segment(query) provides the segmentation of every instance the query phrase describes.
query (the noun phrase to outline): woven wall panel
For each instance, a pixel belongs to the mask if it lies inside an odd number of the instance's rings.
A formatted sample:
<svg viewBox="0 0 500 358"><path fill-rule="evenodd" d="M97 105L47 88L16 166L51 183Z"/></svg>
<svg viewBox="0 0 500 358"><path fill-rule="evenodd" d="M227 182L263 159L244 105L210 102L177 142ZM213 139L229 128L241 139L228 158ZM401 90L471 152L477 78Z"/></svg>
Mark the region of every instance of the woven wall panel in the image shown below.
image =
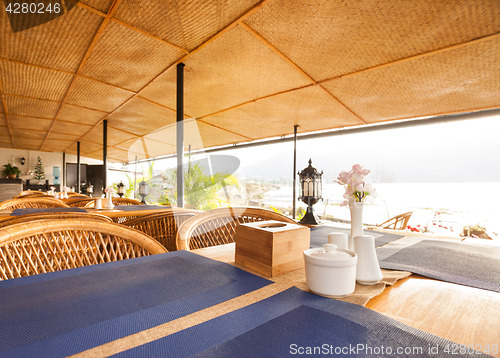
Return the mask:
<svg viewBox="0 0 500 358"><path fill-rule="evenodd" d="M316 80L322 80L414 55L430 51L495 33L500 30L500 2L488 0L471 1L467 0L444 1L426 0L400 2L396 1L377 1L307 0L292 1L284 0L275 0L267 3L246 22Z"/></svg>
<svg viewBox="0 0 500 358"><path fill-rule="evenodd" d="M150 84L143 89L139 93L140 96L161 104L170 108L175 109L176 107L176 66L174 66L162 74ZM185 72L191 71L189 68L185 68Z"/></svg>
<svg viewBox="0 0 500 358"><path fill-rule="evenodd" d="M145 158L145 152L140 138L136 139L132 139L116 145L114 147L134 154L135 155L143 155Z"/></svg>
<svg viewBox="0 0 500 358"><path fill-rule="evenodd" d="M129 0L123 0L118 7L114 15L118 19L181 47L188 50L194 49L225 27L253 6L259 0L240 0L236 1L224 0L198 1L180 1L146 0L139 1Z"/></svg>
<svg viewBox="0 0 500 358"><path fill-rule="evenodd" d="M9 119L11 114L13 115L28 116L43 118L47 118L52 119L55 115L59 106L59 103L51 101L35 99L20 97L5 95L4 97L6 101L7 105L7 113L9 113Z"/></svg>
<svg viewBox="0 0 500 358"><path fill-rule="evenodd" d="M95 34L103 18L92 12L76 6L68 13L58 18L30 29L13 33L8 19L4 11L0 11L0 56L5 58L18 60L22 62L34 64L46 67L75 72L79 65ZM20 20L26 17L19 17Z"/></svg>
<svg viewBox="0 0 500 358"><path fill-rule="evenodd" d="M184 53L160 41L126 27L116 22L110 22L95 48L93 50L83 70L82 74L129 90L138 91L165 69L181 57Z"/></svg>
<svg viewBox="0 0 500 358"><path fill-rule="evenodd" d="M0 60L0 81L4 93L36 98L60 101L66 92L73 77L72 75L65 73L22 64L5 61Z"/></svg>
<svg viewBox="0 0 500 358"><path fill-rule="evenodd" d="M71 133L59 133L51 131L48 136L48 139L53 140L62 140L66 141L69 140L73 142L78 140L79 138L80 137L76 135ZM68 147L69 144L65 146Z"/></svg>
<svg viewBox="0 0 500 358"><path fill-rule="evenodd" d="M103 12L107 12L112 4L113 0L79 0L79 2L83 3L93 8Z"/></svg>
<svg viewBox="0 0 500 358"><path fill-rule="evenodd" d="M45 139L47 132L45 131L36 130L12 127L11 130L12 130L12 134L15 140L19 142L21 142L20 139L23 138L36 139L41 140Z"/></svg>
<svg viewBox="0 0 500 358"><path fill-rule="evenodd" d="M63 150L69 146L73 143L73 140L55 139L47 139L44 144L43 149L46 150L49 148L58 148Z"/></svg>
<svg viewBox="0 0 500 358"><path fill-rule="evenodd" d="M34 149L34 148L38 149L41 145L43 141L42 139L24 138L14 138L15 147L18 148L20 145L22 149L23 148L26 147L30 149Z"/></svg>
<svg viewBox="0 0 500 358"><path fill-rule="evenodd" d="M35 128L37 131L48 131L53 121L53 120L49 119L37 118L28 117L13 115L9 115L9 121L11 128L17 128L22 129L26 131L30 131Z"/></svg>
<svg viewBox="0 0 500 358"><path fill-rule="evenodd" d="M270 94L303 86L312 83L261 42L241 27L236 27L188 58L184 63L193 70L185 72L185 108L187 113L197 117L205 115Z"/></svg>
<svg viewBox="0 0 500 358"><path fill-rule="evenodd" d="M0 148L11 148L12 146L11 141L10 143L10 139L6 139L0 138Z"/></svg>
<svg viewBox="0 0 500 358"><path fill-rule="evenodd" d="M147 157L145 155L131 152L129 151L116 148L112 147L108 147L108 156L123 163L126 162L130 161L134 161L137 155L137 159L144 159Z"/></svg>
<svg viewBox="0 0 500 358"><path fill-rule="evenodd" d="M140 98L133 98L118 110L109 116L109 126L122 129L130 133L134 133L138 135L143 135L155 130L163 127L175 122L176 118L175 112Z"/></svg>
<svg viewBox="0 0 500 358"><path fill-rule="evenodd" d="M336 128L351 125L360 124L360 120L343 107L324 91L315 87L311 87L287 93L255 102L218 114L204 118L203 121L228 130L244 135L253 139L258 139L273 136L279 136L293 133L293 125L299 124L298 132L301 132L331 128ZM254 118L258 118L266 125L255 125Z"/></svg>
<svg viewBox="0 0 500 358"><path fill-rule="evenodd" d="M186 151L191 144L191 150L197 150L216 145L236 143L250 140L249 138L232 133L213 126L193 119L189 119L184 122L184 146ZM164 154L172 154L176 152L176 125L174 124L168 127L147 135L145 138L168 144L172 147L170 152Z"/></svg>
<svg viewBox="0 0 500 358"><path fill-rule="evenodd" d="M470 111L485 108L500 107L500 63L499 58L500 34L493 38L451 50L400 63L328 82L325 87L370 123L391 119L407 118L461 111Z"/></svg>
<svg viewBox="0 0 500 358"><path fill-rule="evenodd" d="M81 123L90 125L94 125L100 120L104 118L107 112L99 111L67 104L62 107L57 119L69 122Z"/></svg>
<svg viewBox="0 0 500 358"><path fill-rule="evenodd" d="M88 153L92 153L96 151L101 151L102 154L102 145L98 143L95 143L87 141L80 140L80 150L82 155L84 155ZM101 157L102 159L102 155L101 153Z"/></svg>
<svg viewBox="0 0 500 358"><path fill-rule="evenodd" d="M145 141L149 157L153 157L162 155L161 153L165 154L167 153L171 154L176 152L176 150L175 145L172 145L145 138Z"/></svg>
<svg viewBox="0 0 500 358"><path fill-rule="evenodd" d="M108 125L107 137L107 141L109 146L117 144L136 137L135 135L111 128ZM99 125L94 128L91 131L81 138L82 140L86 140L97 143L103 143L103 125Z"/></svg>
<svg viewBox="0 0 500 358"><path fill-rule="evenodd" d="M79 137L83 135L92 128L91 126L83 124L78 124L69 122L65 122L57 120L56 121L53 126L51 132L60 133L64 134L65 133L70 133L79 136Z"/></svg>
<svg viewBox="0 0 500 358"><path fill-rule="evenodd" d="M74 86L68 97L67 101L68 103L98 110L110 112L120 105L134 94L129 91L111 86L104 83L86 78L79 77L76 81Z"/></svg>

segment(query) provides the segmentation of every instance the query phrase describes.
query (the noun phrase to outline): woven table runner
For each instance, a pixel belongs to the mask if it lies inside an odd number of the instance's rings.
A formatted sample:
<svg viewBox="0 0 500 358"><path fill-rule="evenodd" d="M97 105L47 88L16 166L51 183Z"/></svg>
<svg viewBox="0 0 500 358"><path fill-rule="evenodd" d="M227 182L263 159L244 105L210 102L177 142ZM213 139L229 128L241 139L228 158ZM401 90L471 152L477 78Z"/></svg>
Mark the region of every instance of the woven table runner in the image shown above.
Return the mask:
<svg viewBox="0 0 500 358"><path fill-rule="evenodd" d="M321 226L311 227L310 238L311 243L311 247L322 247L322 245L328 243L328 234L335 232L340 232L347 233L350 237L350 229L330 226L323 225ZM401 235L389 233L384 233L376 231L364 229L364 234L374 236L375 240L375 246L378 247L382 246L388 243L399 239L405 236Z"/></svg>
<svg viewBox="0 0 500 358"><path fill-rule="evenodd" d="M383 357L390 356L407 357L411 356L430 357L440 357L447 356L446 349L451 350L455 343L416 329L360 306L325 298L302 291L296 288L291 288L266 299L203 323L117 354L112 357L239 357L277 357L300 356L330 356ZM478 352L473 351L460 356L476 356Z"/></svg>
<svg viewBox="0 0 500 358"><path fill-rule="evenodd" d="M2 304L0 314L0 355L8 357L57 357L70 355L167 322L271 284L268 280L253 275L230 265L184 251L156 255L14 279L0 282L0 300Z"/></svg>
<svg viewBox="0 0 500 358"><path fill-rule="evenodd" d="M383 276L382 280L378 283L374 285L364 285L356 283L355 290L353 293L344 297L334 297L335 299L363 306L367 304L371 299L382 293L387 286L392 286L399 280L410 276L411 272L404 271L382 270ZM310 292L306 282L305 269L300 269L272 278L273 281L280 283L288 283L301 289Z"/></svg>
<svg viewBox="0 0 500 358"><path fill-rule="evenodd" d="M444 281L492 291L500 292L500 246L485 246L468 244L458 241L451 241L434 240L412 237L408 237L377 249L377 254L382 268L398 270L404 270L424 276Z"/></svg>

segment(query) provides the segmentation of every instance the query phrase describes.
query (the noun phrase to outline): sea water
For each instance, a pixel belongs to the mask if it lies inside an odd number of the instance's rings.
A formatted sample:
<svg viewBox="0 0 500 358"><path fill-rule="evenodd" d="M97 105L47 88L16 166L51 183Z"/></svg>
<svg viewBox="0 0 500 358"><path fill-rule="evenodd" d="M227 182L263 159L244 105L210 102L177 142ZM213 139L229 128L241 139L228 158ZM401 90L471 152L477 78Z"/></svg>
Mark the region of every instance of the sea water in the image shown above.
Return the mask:
<svg viewBox="0 0 500 358"><path fill-rule="evenodd" d="M455 233L461 232L464 226L479 224L487 229L487 232L500 234L500 182L477 182L473 183L373 183L379 196L371 203L366 204L363 219L365 224L379 224L391 217L409 211L414 211L409 224L415 226L450 229ZM344 189L341 185L334 183L323 185L323 200L314 206L315 213L321 217L327 215L343 220L350 220L350 215L348 207L340 207L343 197ZM283 186L278 189L272 190L266 193L263 200L264 205L285 208L292 208L292 186ZM302 202L297 202L297 207L306 207Z"/></svg>

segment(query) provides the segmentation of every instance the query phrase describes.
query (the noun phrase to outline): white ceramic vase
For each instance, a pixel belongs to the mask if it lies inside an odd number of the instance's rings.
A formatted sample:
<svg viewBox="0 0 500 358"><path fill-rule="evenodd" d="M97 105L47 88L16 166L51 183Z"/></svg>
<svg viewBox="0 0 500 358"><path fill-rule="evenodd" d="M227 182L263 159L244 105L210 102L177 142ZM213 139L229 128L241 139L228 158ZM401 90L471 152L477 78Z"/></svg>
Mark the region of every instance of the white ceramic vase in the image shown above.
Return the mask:
<svg viewBox="0 0 500 358"><path fill-rule="evenodd" d="M364 202L358 202L350 201L349 204L351 219L351 236L350 234L348 249L352 251L356 252L355 241L354 243L353 237L363 235L363 216Z"/></svg>

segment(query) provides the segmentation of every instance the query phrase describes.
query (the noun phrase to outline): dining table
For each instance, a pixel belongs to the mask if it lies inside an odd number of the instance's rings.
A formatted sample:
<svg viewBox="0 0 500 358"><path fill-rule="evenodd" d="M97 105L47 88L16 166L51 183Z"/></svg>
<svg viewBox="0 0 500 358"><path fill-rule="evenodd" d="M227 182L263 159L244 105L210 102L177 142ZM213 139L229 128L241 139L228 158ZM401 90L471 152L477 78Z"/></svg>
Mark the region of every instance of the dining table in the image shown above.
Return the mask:
<svg viewBox="0 0 500 358"><path fill-rule="evenodd" d="M14 279L0 282L0 357L33 356L117 357L210 356L214 357L247 356L288 356L322 354L354 356L488 356L500 357L500 293L479 288L467 286L397 270L383 270L384 278L381 283L370 287L357 284L354 294L340 298L328 298L311 293L307 286L304 268L273 277L266 277L235 263L235 243L187 251L180 251ZM415 239L415 235L406 232L393 241Z"/></svg>

